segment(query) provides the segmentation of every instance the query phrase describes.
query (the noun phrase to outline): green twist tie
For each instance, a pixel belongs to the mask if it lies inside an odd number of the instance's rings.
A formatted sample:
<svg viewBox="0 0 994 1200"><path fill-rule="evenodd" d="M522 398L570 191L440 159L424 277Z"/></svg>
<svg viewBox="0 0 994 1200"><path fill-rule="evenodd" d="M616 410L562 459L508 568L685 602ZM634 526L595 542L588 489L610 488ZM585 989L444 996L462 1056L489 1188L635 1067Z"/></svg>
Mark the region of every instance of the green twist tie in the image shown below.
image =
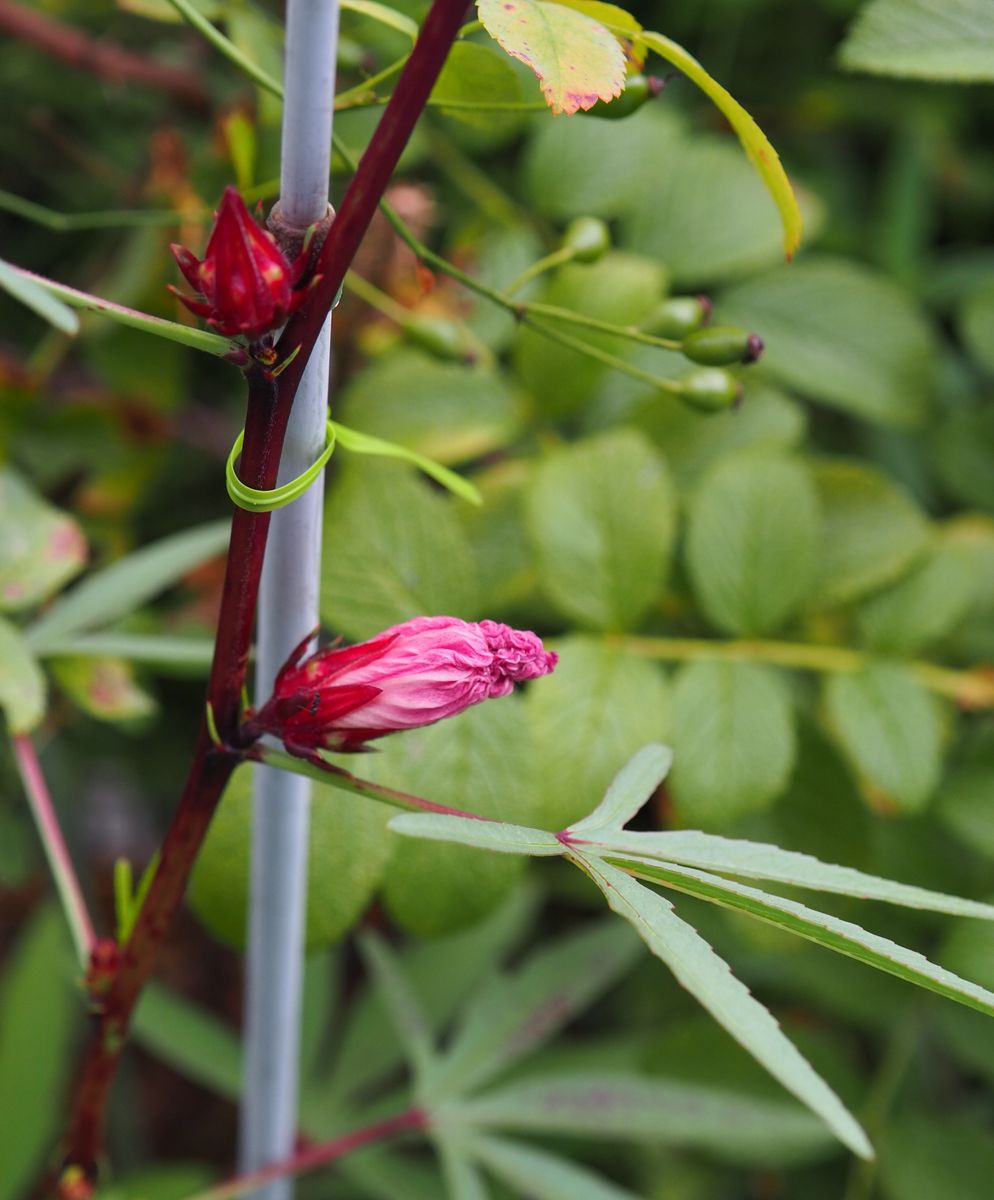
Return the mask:
<svg viewBox="0 0 994 1200"><path fill-rule="evenodd" d="M452 493L479 507L483 500L474 485L455 472L408 448L346 427L329 419L326 428L326 446L319 458L300 476L272 490L258 490L245 485L236 474L235 465L242 448L244 432L239 433L226 464L227 493L237 506L254 513L271 512L299 498L319 476L329 461L337 444L354 453L399 459L414 465Z"/></svg>
<svg viewBox="0 0 994 1200"><path fill-rule="evenodd" d="M279 487L269 490L256 489L248 486L237 475L235 465L243 446L244 430L240 431L226 462L226 483L229 496L238 507L253 513L271 512L289 504L303 495L320 475L329 462L336 445L336 427L330 419L326 424L326 445L320 456L300 475Z"/></svg>

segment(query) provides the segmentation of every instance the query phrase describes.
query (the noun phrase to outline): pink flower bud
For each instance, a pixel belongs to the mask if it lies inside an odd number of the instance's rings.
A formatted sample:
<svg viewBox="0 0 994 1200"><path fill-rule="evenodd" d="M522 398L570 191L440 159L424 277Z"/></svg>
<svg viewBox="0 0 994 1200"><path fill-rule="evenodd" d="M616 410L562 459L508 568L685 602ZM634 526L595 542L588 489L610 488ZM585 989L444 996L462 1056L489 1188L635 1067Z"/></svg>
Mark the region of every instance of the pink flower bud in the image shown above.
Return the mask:
<svg viewBox="0 0 994 1200"><path fill-rule="evenodd" d="M329 647L300 662L306 642L297 649L278 675L272 697L250 723L253 730L277 734L291 752L307 756L320 748L338 751L360 751L368 741L396 731L432 724L487 699L507 695L517 683L550 673L559 657L545 650L538 636L491 621L469 623L453 617L419 617L393 627L369 641L347 648Z"/></svg>
<svg viewBox="0 0 994 1200"><path fill-rule="evenodd" d="M297 309L306 297L306 290L296 290L307 261L304 255L291 265L279 249L274 238L251 217L238 191L230 185L224 192L203 260L199 261L184 247L175 244L170 247L184 277L198 295L189 298L170 286L181 302L225 336L244 335L253 340L284 323L288 315Z"/></svg>

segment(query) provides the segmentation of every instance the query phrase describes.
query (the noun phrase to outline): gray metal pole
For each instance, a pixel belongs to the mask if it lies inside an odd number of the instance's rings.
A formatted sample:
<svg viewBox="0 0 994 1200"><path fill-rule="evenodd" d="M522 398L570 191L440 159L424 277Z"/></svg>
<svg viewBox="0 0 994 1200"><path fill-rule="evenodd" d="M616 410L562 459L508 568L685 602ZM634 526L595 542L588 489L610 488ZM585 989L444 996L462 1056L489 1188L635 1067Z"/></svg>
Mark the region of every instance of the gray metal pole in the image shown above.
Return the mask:
<svg viewBox="0 0 994 1200"><path fill-rule="evenodd" d="M292 1154L297 1121L300 1012L310 795L309 780L257 766L254 779L251 880L240 1158L241 1171L250 1171ZM284 225L302 230L326 216L338 25L338 0L288 0L287 15L280 213ZM301 498L273 514L260 592L257 635L256 698L260 703L269 696L276 673L294 646L317 625L323 491L320 479ZM330 364L330 317L302 378L289 422L279 482L298 476L320 454L325 440ZM291 1200L294 1182L289 1178L271 1182L252 1193L256 1200Z"/></svg>

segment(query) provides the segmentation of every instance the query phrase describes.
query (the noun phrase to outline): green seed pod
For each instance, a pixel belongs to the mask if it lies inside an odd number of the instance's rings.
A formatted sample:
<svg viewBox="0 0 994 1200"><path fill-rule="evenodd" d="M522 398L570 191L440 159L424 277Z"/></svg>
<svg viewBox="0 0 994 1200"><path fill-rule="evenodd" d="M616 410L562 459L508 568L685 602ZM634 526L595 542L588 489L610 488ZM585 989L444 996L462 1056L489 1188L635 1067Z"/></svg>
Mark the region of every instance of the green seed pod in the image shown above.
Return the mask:
<svg viewBox="0 0 994 1200"><path fill-rule="evenodd" d="M762 340L756 335L732 326L711 326L693 331L683 339L681 347L682 353L693 362L707 366L719 367L742 363L753 363L761 357L764 347Z"/></svg>
<svg viewBox="0 0 994 1200"><path fill-rule="evenodd" d="M712 304L708 297L702 296L673 296L662 302L642 323L643 330L656 336L683 340L687 335L707 324L711 314Z"/></svg>
<svg viewBox="0 0 994 1200"><path fill-rule="evenodd" d="M425 350L436 358L449 361L466 361L470 355L463 329L454 321L439 317L413 316L403 326L404 335L407 340Z"/></svg>
<svg viewBox="0 0 994 1200"><path fill-rule="evenodd" d="M572 251L573 260L580 263L592 263L601 259L611 246L611 237L607 226L601 219L590 217L577 217L566 227L561 246Z"/></svg>
<svg viewBox="0 0 994 1200"><path fill-rule="evenodd" d="M665 85L665 81L659 77L639 75L630 76L621 95L610 101L599 100L590 109L586 110L587 115L605 119L621 119L640 109L643 104L659 95Z"/></svg>
<svg viewBox="0 0 994 1200"><path fill-rule="evenodd" d="M690 406L702 412L712 413L723 411L735 406L740 402L742 394L741 386L737 379L727 371L717 368L702 368L690 372L679 381L681 389L681 398Z"/></svg>

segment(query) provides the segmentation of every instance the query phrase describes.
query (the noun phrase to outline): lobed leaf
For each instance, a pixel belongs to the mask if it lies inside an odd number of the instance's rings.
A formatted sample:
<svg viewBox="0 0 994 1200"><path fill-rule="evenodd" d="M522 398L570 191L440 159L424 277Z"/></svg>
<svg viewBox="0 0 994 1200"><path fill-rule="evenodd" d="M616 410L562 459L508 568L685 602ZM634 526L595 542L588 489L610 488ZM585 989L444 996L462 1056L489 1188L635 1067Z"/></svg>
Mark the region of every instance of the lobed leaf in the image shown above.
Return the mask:
<svg viewBox="0 0 994 1200"><path fill-rule="evenodd" d="M433 1102L464 1095L535 1051L596 999L628 969L638 953L638 941L613 920L604 920L561 938L551 946L534 952L512 975L497 975L481 987L466 1012L431 1080L430 1094Z"/></svg>
<svg viewBox="0 0 994 1200"><path fill-rule="evenodd" d="M570 827L570 834L589 834L603 830L619 829L637 814L666 776L672 763L672 750L661 744L650 744L637 751L613 778L601 802L593 812Z"/></svg>
<svg viewBox="0 0 994 1200"><path fill-rule="evenodd" d="M757 1001L693 927L677 917L669 901L639 884L623 871L588 854L575 853L575 860L603 892L611 909L632 923L651 951L669 966L677 979L745 1049L749 1051L783 1086L816 1113L842 1142L860 1157L872 1158L872 1150L863 1130L826 1083L820 1078L785 1035L771 1013ZM653 869L647 876L656 879L672 872L678 880L685 874L675 867L667 871Z"/></svg>
<svg viewBox="0 0 994 1200"><path fill-rule="evenodd" d="M533 1134L560 1135L699 1148L731 1158L755 1161L758 1148L767 1147L779 1154L789 1151L801 1154L823 1146L829 1137L820 1121L798 1105L716 1086L619 1072L584 1072L526 1079L460 1102L459 1117L473 1126Z"/></svg>
<svg viewBox="0 0 994 1200"><path fill-rule="evenodd" d="M469 1142L473 1156L503 1182L530 1200L639 1200L635 1194L608 1181L572 1161L528 1145L507 1140L476 1135Z"/></svg>
<svg viewBox="0 0 994 1200"><path fill-rule="evenodd" d="M994 1015L994 993L960 977L915 952L840 918L814 910L798 902L769 894L749 886L687 867L658 863L627 856L624 860L611 859L640 877L758 918L785 930L989 1015Z"/></svg>
<svg viewBox="0 0 994 1200"><path fill-rule="evenodd" d="M867 874L853 868L826 863L811 855L783 849L773 845L713 835L698 831L647 832L599 830L581 840L586 850L588 841L599 855L615 851L754 879L763 879L808 889L891 903L905 907L994 921L994 905L944 894ZM581 830L582 823L568 830L570 837Z"/></svg>

